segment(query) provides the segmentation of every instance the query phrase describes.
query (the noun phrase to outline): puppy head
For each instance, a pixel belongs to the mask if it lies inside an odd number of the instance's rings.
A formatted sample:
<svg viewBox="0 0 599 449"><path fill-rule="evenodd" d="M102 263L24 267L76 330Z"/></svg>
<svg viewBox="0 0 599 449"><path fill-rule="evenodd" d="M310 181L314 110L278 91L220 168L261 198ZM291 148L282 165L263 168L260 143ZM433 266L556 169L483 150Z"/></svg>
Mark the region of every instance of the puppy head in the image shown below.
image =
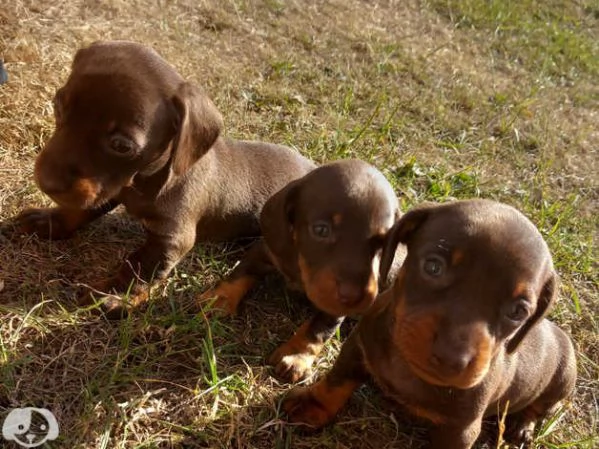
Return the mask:
<svg viewBox="0 0 599 449"><path fill-rule="evenodd" d="M36 160L35 179L41 190L63 207L94 208L115 197L124 187L135 183L136 176L149 177L159 172L181 176L216 140L222 128L222 118L210 100L198 89L183 80L177 72L152 49L130 42L115 41L95 43L76 54L70 75L65 85L57 91L54 100L56 129Z"/></svg>
<svg viewBox="0 0 599 449"><path fill-rule="evenodd" d="M499 351L514 352L532 326L544 316L555 297L556 279L548 247L533 224L514 208L493 201L473 200L416 209L407 213L392 229L389 246L406 243L408 254L393 288L394 308L393 342L396 348L417 376L431 384L464 389L474 387L483 380L489 369L493 358ZM389 263L387 256L382 263L384 272Z"/></svg>
<svg viewBox="0 0 599 449"><path fill-rule="evenodd" d="M391 186L382 174L369 164L356 160L343 160L317 168L299 180L293 182L272 197L266 204L261 216L261 227L266 242L275 259L296 260L301 284L310 300L320 309L334 316L343 316L361 312L368 308L378 293L379 267L380 256L387 233L399 215L398 201Z"/></svg>

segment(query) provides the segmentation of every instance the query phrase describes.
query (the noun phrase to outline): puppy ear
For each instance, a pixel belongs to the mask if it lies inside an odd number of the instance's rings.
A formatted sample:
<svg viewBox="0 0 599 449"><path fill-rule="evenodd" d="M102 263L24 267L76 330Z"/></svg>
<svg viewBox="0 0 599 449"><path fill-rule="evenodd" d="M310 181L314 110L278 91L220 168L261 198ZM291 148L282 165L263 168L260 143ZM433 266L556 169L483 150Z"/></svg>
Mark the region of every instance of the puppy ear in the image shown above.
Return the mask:
<svg viewBox="0 0 599 449"><path fill-rule="evenodd" d="M295 210L297 197L301 187L301 179L292 182L276 193L266 202L260 216L260 224L262 233L269 248L274 254L280 254L293 246L293 227L295 220Z"/></svg>
<svg viewBox="0 0 599 449"><path fill-rule="evenodd" d="M173 172L177 175L182 175L205 153L211 148L223 129L223 120L220 113L207 95L198 88L189 83L182 83L171 100L177 113L177 130L172 144L171 165Z"/></svg>
<svg viewBox="0 0 599 449"><path fill-rule="evenodd" d="M542 319L547 313L550 307L556 301L558 287L557 286L557 275L552 271L550 276L543 286L542 290L539 296L536 309L533 314L507 343L506 350L508 354L513 353L534 325Z"/></svg>
<svg viewBox="0 0 599 449"><path fill-rule="evenodd" d="M408 212L394 224L387 234L381 258L380 269L380 279L383 285L387 284L388 277L390 272L399 243L407 243L416 229L426 220L433 210L433 206L423 206Z"/></svg>
<svg viewBox="0 0 599 449"><path fill-rule="evenodd" d="M83 47L77 50L73 59L71 68L74 69L79 64L84 62L86 58L92 56L97 49L111 43L107 41L98 40L93 42L86 47Z"/></svg>

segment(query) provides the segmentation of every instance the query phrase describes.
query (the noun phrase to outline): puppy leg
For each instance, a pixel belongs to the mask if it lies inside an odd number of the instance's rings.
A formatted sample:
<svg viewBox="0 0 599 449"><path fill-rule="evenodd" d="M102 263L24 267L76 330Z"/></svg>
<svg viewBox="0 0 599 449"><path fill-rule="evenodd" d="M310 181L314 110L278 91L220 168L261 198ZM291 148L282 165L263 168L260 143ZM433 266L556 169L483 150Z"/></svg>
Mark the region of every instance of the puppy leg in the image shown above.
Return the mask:
<svg viewBox="0 0 599 449"><path fill-rule="evenodd" d="M99 208L95 209L69 209L60 207L40 209L27 209L20 213L14 220L14 226L16 234L37 234L39 238L57 240L70 238L75 231L107 213L113 209L119 204L115 201L112 201Z"/></svg>
<svg viewBox="0 0 599 449"><path fill-rule="evenodd" d="M332 421L339 411L347 402L355 390L367 380L369 376L364 365L362 353L353 332L344 344L338 357L333 367L323 379L308 387L296 387L287 395L282 404L283 409L288 415L290 422L306 424L312 427L319 428Z"/></svg>
<svg viewBox="0 0 599 449"><path fill-rule="evenodd" d="M172 269L193 246L195 241L195 227L190 227L185 230L178 230L168 235L164 236L148 232L147 240L143 246L127 257L126 261L122 264L116 275L96 285L92 288L109 295L104 299L102 305L103 310L107 317L117 319L126 316L128 310L140 306L146 302L149 296L150 282L157 282L166 278ZM88 303L90 298L89 292L82 297L82 303ZM125 301L117 295L127 293Z"/></svg>
<svg viewBox="0 0 599 449"><path fill-rule="evenodd" d="M535 412L531 405L525 409L519 412L506 417L506 431L503 438L508 442L522 448L526 449L531 447L534 440L534 432L537 421L542 417Z"/></svg>
<svg viewBox="0 0 599 449"><path fill-rule="evenodd" d="M310 374L312 364L321 351L327 340L332 336L343 321L344 317L333 317L319 310L316 315L311 319L307 321L299 328L291 339L277 348L269 358L268 363L274 366L276 375L283 380L287 382L294 383L306 378Z"/></svg>
<svg viewBox="0 0 599 449"><path fill-rule="evenodd" d="M482 415L469 423L461 424L451 424L439 425L431 430L430 436L431 438L430 444L426 449L470 449L476 441L481 431L482 423Z"/></svg>
<svg viewBox="0 0 599 449"><path fill-rule="evenodd" d="M506 419L506 429L505 440L512 444L525 449L534 447L535 430L537 423L555 411L559 405L562 399L569 395L574 386L576 373L570 376L561 376L567 382L559 384L554 382L551 388L535 401L524 409L514 414L508 415ZM568 372L568 368L562 371Z"/></svg>
<svg viewBox="0 0 599 449"><path fill-rule="evenodd" d="M545 367L539 364L533 366L540 371L552 376L547 386L531 404L516 413L506 416L506 441L523 448L533 447L535 426L540 421L556 411L562 401L571 394L575 387L577 374L575 350L569 337L552 323L545 321L539 326L544 344L548 345L560 357L552 367ZM530 361L537 360L531 357Z"/></svg>
<svg viewBox="0 0 599 449"><path fill-rule="evenodd" d="M275 271L275 267L272 264L269 257L263 240L259 240L251 246L238 265L226 279L221 282L215 287L205 292L198 297L197 301L198 305L214 300L211 308L223 310L228 314L235 314L239 304L246 294L255 284L260 279L270 272Z"/></svg>

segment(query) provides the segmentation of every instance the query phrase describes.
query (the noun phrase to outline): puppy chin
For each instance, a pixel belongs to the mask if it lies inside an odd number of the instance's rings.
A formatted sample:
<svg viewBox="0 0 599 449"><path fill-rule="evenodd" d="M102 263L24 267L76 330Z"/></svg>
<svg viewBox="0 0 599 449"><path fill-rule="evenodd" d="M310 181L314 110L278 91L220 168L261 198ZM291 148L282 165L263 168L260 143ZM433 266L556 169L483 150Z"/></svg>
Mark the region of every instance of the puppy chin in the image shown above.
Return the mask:
<svg viewBox="0 0 599 449"><path fill-rule="evenodd" d="M373 304L377 296L371 296L369 295L360 300L357 304L347 308L348 312L347 315L360 315L366 312Z"/></svg>
<svg viewBox="0 0 599 449"><path fill-rule="evenodd" d="M111 200L112 197L102 194L103 192L97 195L85 195L87 196L78 195L76 192L70 193L48 195L53 201L61 207L68 209L95 209L99 208Z"/></svg>
<svg viewBox="0 0 599 449"><path fill-rule="evenodd" d="M66 208L77 209L96 209L101 207L119 195L123 189L128 186L128 181L123 183L116 183L108 184L99 182L91 178L81 178L74 182L71 188L67 192L56 193L52 192L47 194L59 205Z"/></svg>
<svg viewBox="0 0 599 449"><path fill-rule="evenodd" d="M323 298L308 294L309 300L319 309L332 316L340 317L358 315L363 313L370 308L370 306L374 303L375 297L365 297L358 302L349 306L345 305L338 299L339 295L335 292L331 297Z"/></svg>
<svg viewBox="0 0 599 449"><path fill-rule="evenodd" d="M461 389L464 390L472 388L478 385L485 377L487 369L473 373L464 373L463 375L451 376L444 376L432 370L427 369L423 369L411 362L409 365L414 374L426 383L441 387Z"/></svg>

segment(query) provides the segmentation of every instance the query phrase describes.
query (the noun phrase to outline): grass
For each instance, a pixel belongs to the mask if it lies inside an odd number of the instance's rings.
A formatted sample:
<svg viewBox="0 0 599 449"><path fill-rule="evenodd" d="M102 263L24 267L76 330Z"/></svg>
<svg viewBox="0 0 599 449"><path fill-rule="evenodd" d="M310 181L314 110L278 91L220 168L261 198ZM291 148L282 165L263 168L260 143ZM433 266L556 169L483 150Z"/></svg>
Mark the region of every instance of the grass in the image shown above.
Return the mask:
<svg viewBox="0 0 599 449"><path fill-rule="evenodd" d="M572 335L578 351L579 380L573 400L538 429L536 447L590 449L597 446L599 373L599 287L597 281L598 180L597 115L599 108L599 4L595 1L408 0L404 2L231 0L111 2L14 0L0 10L0 57L5 60L10 82L0 87L0 220L8 219L26 206L49 204L32 182L34 157L53 130L51 98L66 77L76 48L102 38L126 38L152 45L187 78L205 87L225 116L227 135L287 143L319 162L357 156L375 164L389 177L405 210L421 202L474 197L493 198L517 206L535 222L550 245L562 281L560 300L550 316ZM67 242L49 242L28 238L10 241L0 233L0 417L16 406L44 406L54 411L62 428L58 448L419 448L426 442L426 427L406 416L369 384L356 393L334 426L308 435L285 423L278 402L288 387L273 378L263 359L308 315L309 309L274 278L258 288L235 319L210 319L190 313L194 296L227 272L240 254L231 246L196 246L163 288L156 291L149 309L120 323L107 322L73 305L75 284L100 278L144 239L140 228L118 210ZM336 337L318 363L317 372L324 372L333 362L342 341Z"/></svg>

